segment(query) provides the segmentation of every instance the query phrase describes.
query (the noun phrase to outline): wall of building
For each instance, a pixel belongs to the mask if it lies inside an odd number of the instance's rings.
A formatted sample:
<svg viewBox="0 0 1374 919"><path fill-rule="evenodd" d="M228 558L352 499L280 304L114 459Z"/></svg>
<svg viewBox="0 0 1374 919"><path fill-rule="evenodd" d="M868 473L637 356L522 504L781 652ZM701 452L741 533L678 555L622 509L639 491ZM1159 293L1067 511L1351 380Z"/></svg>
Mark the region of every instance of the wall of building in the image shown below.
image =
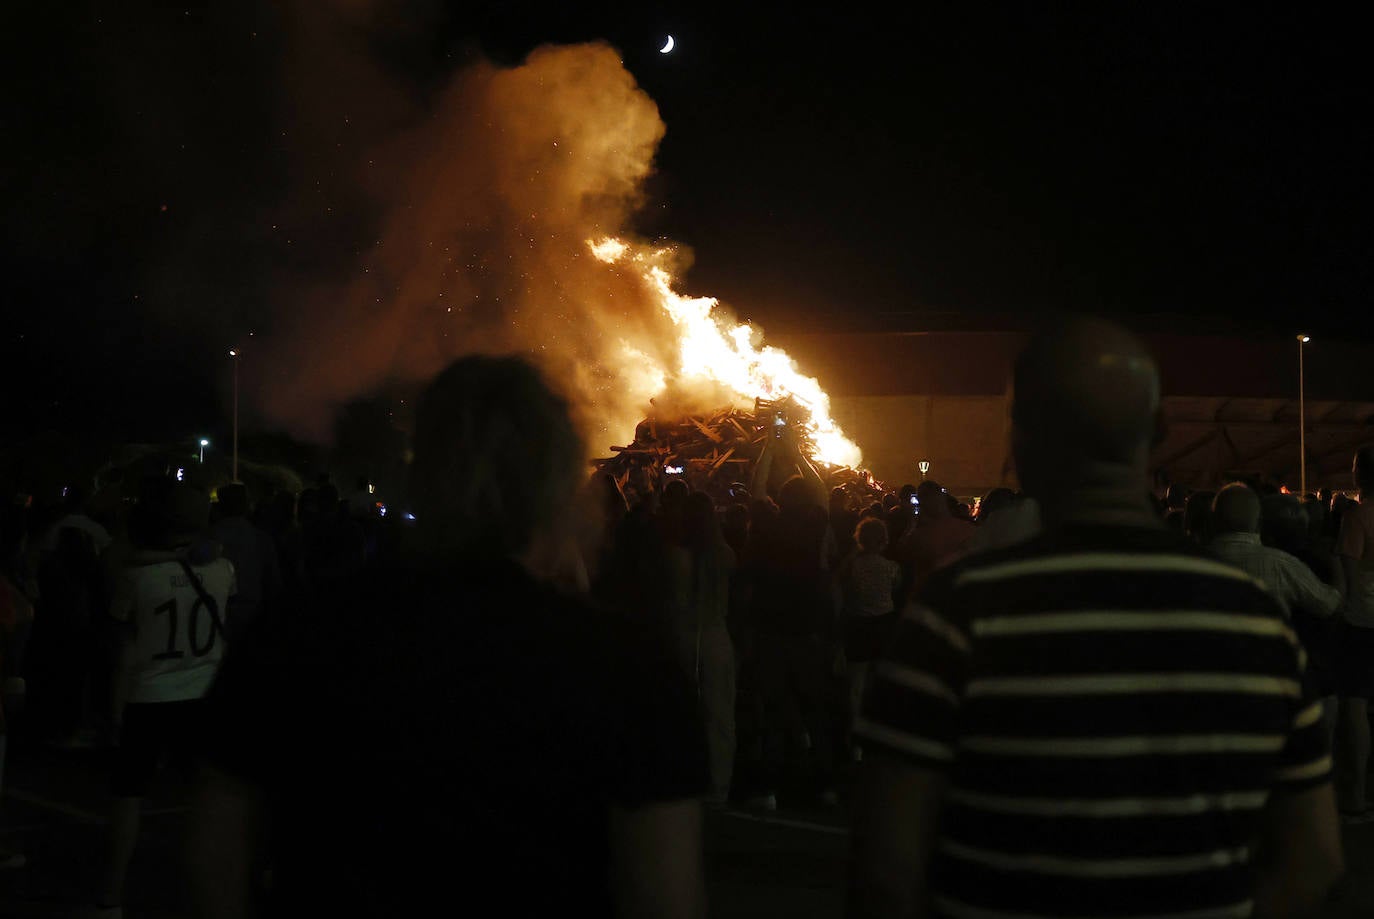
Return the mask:
<svg viewBox="0 0 1374 919"><path fill-rule="evenodd" d="M929 476L960 496L980 495L997 486L1016 486L1010 450L1010 397L1004 396L845 396L832 399L832 415L864 452L864 465L892 488L921 481L917 464L922 458L931 461ZM1152 454L1152 469L1168 481L1205 489L1244 476L1261 476L1297 489L1302 483L1299 408L1296 400L1165 396L1161 406L1163 429ZM1306 402L1306 482L1308 490L1349 487L1351 458L1357 447L1374 442L1374 403Z"/></svg>
<svg viewBox="0 0 1374 919"><path fill-rule="evenodd" d="M1169 480L1205 488L1241 475L1261 475L1297 488L1302 476L1299 415L1306 421L1307 487L1348 487L1351 456L1360 444L1374 444L1374 346L1357 342L1315 341L1306 346L1305 399L1299 410L1297 340L1213 335L1144 334L1161 370L1164 430L1151 458L1154 469ZM890 486L919 481L916 461L930 459L932 479L965 496L1015 482L1009 456L1009 384L1016 355L1026 339L1016 332L925 332L921 333L857 333L796 335L781 342L806 373L815 375L831 395L833 417L864 452L866 466Z"/></svg>
<svg viewBox="0 0 1374 919"><path fill-rule="evenodd" d="M1007 401L1004 396L849 396L832 399L832 416L864 452L864 464L881 480L894 488L906 483L919 483L921 479L917 464L922 458L932 463L928 475L953 492L964 496L981 495L994 486L1009 482Z"/></svg>

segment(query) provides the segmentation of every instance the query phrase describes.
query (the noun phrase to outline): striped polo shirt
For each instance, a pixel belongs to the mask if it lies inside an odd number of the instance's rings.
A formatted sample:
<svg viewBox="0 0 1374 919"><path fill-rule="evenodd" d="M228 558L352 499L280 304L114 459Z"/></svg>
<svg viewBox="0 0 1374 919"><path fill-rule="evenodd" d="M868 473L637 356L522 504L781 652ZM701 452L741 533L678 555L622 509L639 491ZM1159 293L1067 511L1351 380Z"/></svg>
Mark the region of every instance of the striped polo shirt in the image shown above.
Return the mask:
<svg viewBox="0 0 1374 919"><path fill-rule="evenodd" d="M949 775L949 785L930 869L937 914L955 919L1163 916L1196 919L1249 916L1253 904L1252 850L1269 795L1306 789L1329 781L1330 764L1320 702L1305 684L1306 656L1279 606L1253 579L1163 530L1082 527L968 560L939 574L920 601L907 607L886 655L876 666L857 732L864 746Z"/></svg>

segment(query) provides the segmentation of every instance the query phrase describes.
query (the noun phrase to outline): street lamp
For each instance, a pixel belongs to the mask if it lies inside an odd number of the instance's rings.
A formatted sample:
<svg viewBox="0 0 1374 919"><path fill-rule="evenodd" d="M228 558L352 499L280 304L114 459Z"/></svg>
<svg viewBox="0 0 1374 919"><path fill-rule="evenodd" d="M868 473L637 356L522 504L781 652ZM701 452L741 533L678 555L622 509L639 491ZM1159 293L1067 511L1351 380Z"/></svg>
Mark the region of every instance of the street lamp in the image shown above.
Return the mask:
<svg viewBox="0 0 1374 919"><path fill-rule="evenodd" d="M931 464L928 460L922 460L918 462L918 468L921 474L923 481L930 468Z"/></svg>
<svg viewBox="0 0 1374 919"><path fill-rule="evenodd" d="M231 359L233 370L233 407L232 462L231 477L234 482L238 482L238 401L239 379L239 352L237 348L228 350L228 355Z"/></svg>
<svg viewBox="0 0 1374 919"><path fill-rule="evenodd" d="M200 450L199 457L199 462L203 465L205 448L210 445L210 441L205 438L200 438L199 443Z"/></svg>
<svg viewBox="0 0 1374 919"><path fill-rule="evenodd" d="M1300 436L1300 494L1304 496L1307 494L1306 483L1305 418L1305 393L1304 350L1303 346L1311 340L1309 335L1299 333L1296 337L1299 345L1299 380Z"/></svg>

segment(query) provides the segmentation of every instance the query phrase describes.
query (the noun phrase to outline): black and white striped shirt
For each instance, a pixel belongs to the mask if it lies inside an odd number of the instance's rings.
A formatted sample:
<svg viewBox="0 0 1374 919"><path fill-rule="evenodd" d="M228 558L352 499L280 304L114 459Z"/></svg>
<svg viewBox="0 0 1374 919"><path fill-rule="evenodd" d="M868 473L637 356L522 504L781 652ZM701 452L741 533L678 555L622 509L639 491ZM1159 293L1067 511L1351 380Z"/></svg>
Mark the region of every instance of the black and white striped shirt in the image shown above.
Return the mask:
<svg viewBox="0 0 1374 919"><path fill-rule="evenodd" d="M920 602L907 608L886 657L877 664L857 732L863 745L950 775L930 876L939 914L956 919L1024 919L1077 916L1212 919L1249 916L1254 883L1249 862L1269 795L1309 788L1329 780L1330 764L1319 701L1305 685L1306 656L1278 605L1251 577L1202 553L1168 531L1112 528L1069 531L967 561L939 575Z"/></svg>

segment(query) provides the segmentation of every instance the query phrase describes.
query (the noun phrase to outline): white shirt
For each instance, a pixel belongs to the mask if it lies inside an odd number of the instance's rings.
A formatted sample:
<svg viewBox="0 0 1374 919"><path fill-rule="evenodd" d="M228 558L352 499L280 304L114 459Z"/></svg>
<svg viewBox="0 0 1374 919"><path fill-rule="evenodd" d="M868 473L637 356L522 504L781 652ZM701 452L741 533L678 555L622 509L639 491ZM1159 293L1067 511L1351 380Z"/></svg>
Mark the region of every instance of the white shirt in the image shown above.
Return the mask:
<svg viewBox="0 0 1374 919"><path fill-rule="evenodd" d="M894 610L894 594L900 585L902 575L900 565L880 554L862 552L852 559L845 583L845 612L852 617L868 617L884 615Z"/></svg>
<svg viewBox="0 0 1374 919"><path fill-rule="evenodd" d="M208 690L218 670L225 647L223 624L229 598L236 590L234 567L223 557L207 564L194 565L192 569L217 607L215 616L206 608L179 561L161 560L125 568L116 586L111 611L113 618L133 624L134 638L126 653L133 657L129 703L183 701L201 698Z"/></svg>
<svg viewBox="0 0 1374 919"><path fill-rule="evenodd" d="M1281 602L1288 614L1297 609L1322 618L1332 615L1341 605L1341 595L1337 589L1321 582L1305 564L1291 554L1263 545L1257 533L1225 533L1213 537L1208 547L1224 561L1240 569L1258 580Z"/></svg>

